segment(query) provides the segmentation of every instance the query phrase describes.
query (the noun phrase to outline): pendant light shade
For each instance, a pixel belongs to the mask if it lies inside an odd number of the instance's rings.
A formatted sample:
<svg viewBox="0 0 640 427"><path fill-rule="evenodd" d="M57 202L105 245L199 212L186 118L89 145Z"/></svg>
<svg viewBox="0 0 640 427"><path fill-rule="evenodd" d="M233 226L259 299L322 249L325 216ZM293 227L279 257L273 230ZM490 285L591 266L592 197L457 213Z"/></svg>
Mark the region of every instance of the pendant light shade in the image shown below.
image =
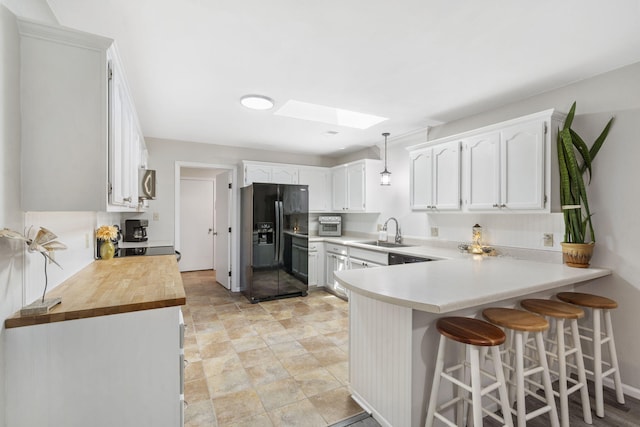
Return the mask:
<svg viewBox="0 0 640 427"><path fill-rule="evenodd" d="M385 139L385 144L384 165L384 171L381 172L381 182L380 184L384 186L389 186L390 184L390 177L391 173L387 169L387 137L391 134L387 132L384 133L382 133L382 137L383 135Z"/></svg>

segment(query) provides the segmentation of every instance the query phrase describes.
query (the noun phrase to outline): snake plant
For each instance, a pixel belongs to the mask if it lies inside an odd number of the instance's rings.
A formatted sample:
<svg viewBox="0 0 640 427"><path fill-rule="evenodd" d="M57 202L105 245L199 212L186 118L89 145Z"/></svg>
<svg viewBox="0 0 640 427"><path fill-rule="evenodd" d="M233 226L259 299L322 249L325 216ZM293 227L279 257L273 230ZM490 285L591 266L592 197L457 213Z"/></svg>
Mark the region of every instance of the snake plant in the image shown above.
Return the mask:
<svg viewBox="0 0 640 427"><path fill-rule="evenodd" d="M587 227L591 243L596 241L593 227L584 178L588 172L587 186L590 182L592 175L592 163L603 144L613 122L612 117L589 149L584 141L571 127L575 113L576 103L574 102L565 120L563 128L559 130L557 143L560 180L560 200L564 216L565 230L564 243L585 243L587 236Z"/></svg>

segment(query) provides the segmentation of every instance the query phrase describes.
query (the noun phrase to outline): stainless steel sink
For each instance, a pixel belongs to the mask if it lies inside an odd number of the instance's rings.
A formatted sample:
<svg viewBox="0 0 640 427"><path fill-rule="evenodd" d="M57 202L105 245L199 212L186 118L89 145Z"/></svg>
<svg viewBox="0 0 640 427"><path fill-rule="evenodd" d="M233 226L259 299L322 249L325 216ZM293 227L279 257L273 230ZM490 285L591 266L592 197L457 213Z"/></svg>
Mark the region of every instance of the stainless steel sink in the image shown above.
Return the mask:
<svg viewBox="0 0 640 427"><path fill-rule="evenodd" d="M405 247L409 247L413 245L401 244L392 242L378 241L367 241L365 242L356 242L361 244L375 246L388 248Z"/></svg>

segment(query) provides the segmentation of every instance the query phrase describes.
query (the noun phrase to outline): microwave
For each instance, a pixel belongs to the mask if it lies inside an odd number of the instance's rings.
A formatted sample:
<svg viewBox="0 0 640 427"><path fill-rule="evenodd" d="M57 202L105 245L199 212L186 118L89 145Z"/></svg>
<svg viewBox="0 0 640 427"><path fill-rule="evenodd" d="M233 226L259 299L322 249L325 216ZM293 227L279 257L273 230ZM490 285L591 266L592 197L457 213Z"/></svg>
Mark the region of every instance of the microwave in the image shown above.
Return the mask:
<svg viewBox="0 0 640 427"><path fill-rule="evenodd" d="M141 168L139 171L139 200L143 201L146 200L154 200L156 196L156 171L148 169Z"/></svg>
<svg viewBox="0 0 640 427"><path fill-rule="evenodd" d="M341 216L337 215L331 216L319 216L318 220L319 224L318 235L321 236L341 236L341 224L342 220Z"/></svg>

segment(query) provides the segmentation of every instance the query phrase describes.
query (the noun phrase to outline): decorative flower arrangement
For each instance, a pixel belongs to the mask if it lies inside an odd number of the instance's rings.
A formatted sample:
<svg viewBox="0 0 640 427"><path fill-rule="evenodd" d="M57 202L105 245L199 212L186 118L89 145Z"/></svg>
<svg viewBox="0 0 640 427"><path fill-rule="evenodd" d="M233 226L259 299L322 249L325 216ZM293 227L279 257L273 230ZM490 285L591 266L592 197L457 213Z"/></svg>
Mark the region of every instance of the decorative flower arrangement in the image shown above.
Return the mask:
<svg viewBox="0 0 640 427"><path fill-rule="evenodd" d="M54 258L55 251L67 249L66 245L56 240L57 236L48 229L41 227L35 235L32 231L32 227L30 227L24 236L19 233L6 228L0 230L0 238L5 238L24 241L27 246L28 252L39 252L45 259L44 267L45 284L43 294L41 301L37 301L26 307L21 310L22 315L40 314L48 312L51 307L61 302L60 298L45 300L45 296L48 286L47 265L47 261L55 263L58 267L62 268Z"/></svg>
<svg viewBox="0 0 640 427"><path fill-rule="evenodd" d="M118 232L117 228L115 226L111 226L103 225L98 228L96 232L96 237L100 240L105 241L110 240L114 240L117 238Z"/></svg>

